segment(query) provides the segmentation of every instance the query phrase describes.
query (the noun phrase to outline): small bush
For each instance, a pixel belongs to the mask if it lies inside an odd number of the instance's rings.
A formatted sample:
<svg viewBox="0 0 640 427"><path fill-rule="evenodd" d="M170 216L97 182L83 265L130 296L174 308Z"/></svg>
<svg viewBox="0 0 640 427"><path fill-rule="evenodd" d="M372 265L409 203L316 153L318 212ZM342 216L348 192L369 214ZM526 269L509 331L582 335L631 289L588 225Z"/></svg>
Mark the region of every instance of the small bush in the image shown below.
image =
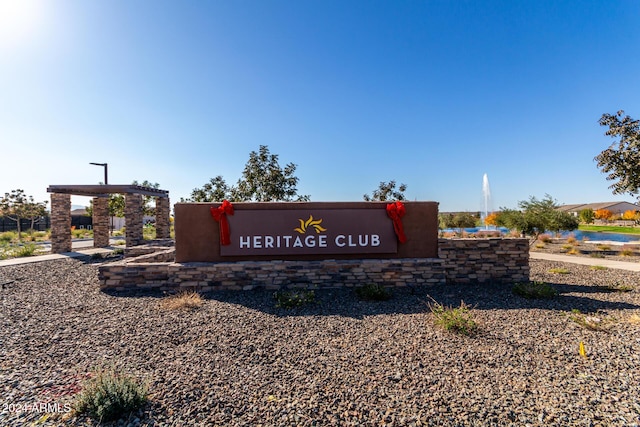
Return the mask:
<svg viewBox="0 0 640 427"><path fill-rule="evenodd" d="M619 251L619 255L625 257L629 257L634 255L635 254L633 250L631 249L623 249Z"/></svg>
<svg viewBox="0 0 640 427"><path fill-rule="evenodd" d="M85 414L100 421L111 421L127 415L138 409L146 403L148 391L146 387L139 384L131 377L112 370L100 371L84 385L83 389L77 397L74 403L74 411L79 414Z"/></svg>
<svg viewBox="0 0 640 427"><path fill-rule="evenodd" d="M122 248L117 248L112 251L113 256L114 255L120 255L124 254L124 249Z"/></svg>
<svg viewBox="0 0 640 427"><path fill-rule="evenodd" d="M600 287L608 291L615 292L630 292L634 290L633 286L620 284L619 282L614 283L616 284L611 284Z"/></svg>
<svg viewBox="0 0 640 427"><path fill-rule="evenodd" d="M192 291L185 291L169 297L164 298L161 302L161 307L165 309L171 310L188 309L196 309L201 307L204 301L199 293Z"/></svg>
<svg viewBox="0 0 640 427"><path fill-rule="evenodd" d="M589 256L593 258L605 258L605 256L603 254L596 252L592 253Z"/></svg>
<svg viewBox="0 0 640 427"><path fill-rule="evenodd" d="M17 232L9 231L1 233L0 234L0 242L9 243L14 241L18 241L18 236Z"/></svg>
<svg viewBox="0 0 640 427"><path fill-rule="evenodd" d="M557 294L557 290L547 283L538 281L530 282L518 283L513 286L512 291L515 294L523 297L529 299L547 299L555 297Z"/></svg>
<svg viewBox="0 0 640 427"><path fill-rule="evenodd" d="M548 243L552 242L552 237L548 234L542 234L538 236L538 240L539 240L544 243Z"/></svg>
<svg viewBox="0 0 640 427"><path fill-rule="evenodd" d="M104 255L102 253L96 252L91 255L91 259L93 260L97 260L104 259Z"/></svg>
<svg viewBox="0 0 640 427"><path fill-rule="evenodd" d="M604 266L596 265L594 265L589 268L592 270L607 270L608 268Z"/></svg>
<svg viewBox="0 0 640 427"><path fill-rule="evenodd" d="M565 244L561 246L562 250L567 251L568 251L574 248L573 245L567 244Z"/></svg>
<svg viewBox="0 0 640 427"><path fill-rule="evenodd" d="M289 291L282 291L273 293L276 300L276 308L291 308L298 307L315 302L315 294L313 290L293 290Z"/></svg>
<svg viewBox="0 0 640 427"><path fill-rule="evenodd" d="M428 305L435 318L435 323L446 330L463 335L469 336L474 334L477 330L478 326L473 318L473 314L468 306L462 301L459 308L446 307L433 300L433 302Z"/></svg>
<svg viewBox="0 0 640 427"><path fill-rule="evenodd" d="M535 245L536 248L541 249L545 248L547 246L543 243L539 243Z"/></svg>
<svg viewBox="0 0 640 427"><path fill-rule="evenodd" d="M553 268L548 271L549 273L560 274L569 274L570 272L568 269L564 268Z"/></svg>
<svg viewBox="0 0 640 427"><path fill-rule="evenodd" d="M146 240L152 240L156 238L156 227L150 224L148 224L143 227L143 239Z"/></svg>
<svg viewBox="0 0 640 427"><path fill-rule="evenodd" d="M568 251L567 252L568 255L575 255L579 254L579 251L574 247L572 248Z"/></svg>
<svg viewBox="0 0 640 427"><path fill-rule="evenodd" d="M33 256L38 254L39 248L37 244L31 243L26 244L14 246L11 252L13 257L26 257Z"/></svg>
<svg viewBox="0 0 640 427"><path fill-rule="evenodd" d="M576 245L578 242L574 235L570 235L566 240L567 244Z"/></svg>
<svg viewBox="0 0 640 427"><path fill-rule="evenodd" d="M358 297L363 300L377 301L381 301L388 300L392 297L392 292L380 284L375 284L371 283L355 289L355 292Z"/></svg>
<svg viewBox="0 0 640 427"><path fill-rule="evenodd" d="M604 244L598 244L597 247L599 250L604 251L609 251L611 248L611 246Z"/></svg>
<svg viewBox="0 0 640 427"><path fill-rule="evenodd" d="M602 318L592 315L584 314L579 311L581 310L573 309L570 319L581 326L587 329L597 331L605 330L606 328Z"/></svg>

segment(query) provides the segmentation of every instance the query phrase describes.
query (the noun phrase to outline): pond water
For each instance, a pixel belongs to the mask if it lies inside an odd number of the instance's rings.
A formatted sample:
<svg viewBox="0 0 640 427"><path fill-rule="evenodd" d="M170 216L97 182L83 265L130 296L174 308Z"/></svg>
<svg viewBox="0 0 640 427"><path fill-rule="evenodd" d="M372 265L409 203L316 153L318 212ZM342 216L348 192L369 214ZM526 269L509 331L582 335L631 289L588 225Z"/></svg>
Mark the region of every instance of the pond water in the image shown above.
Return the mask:
<svg viewBox="0 0 640 427"><path fill-rule="evenodd" d="M640 242L640 235L632 234L587 231L576 230L571 232L565 232L561 233L564 238L572 234L576 239L581 240L586 238L589 241L603 241L626 242Z"/></svg>
<svg viewBox="0 0 640 427"><path fill-rule="evenodd" d="M589 241L609 241L625 243L626 242L640 242L640 235L633 234L587 231L575 230L570 232L562 232L561 236L565 238L572 235L579 240L587 239ZM476 227L472 228L465 228L464 231L468 233L476 233L480 231L484 231L485 227ZM508 229L500 226L497 230L504 234L508 233ZM446 229L442 232L457 232L459 229ZM490 228L489 231L496 231L496 228Z"/></svg>

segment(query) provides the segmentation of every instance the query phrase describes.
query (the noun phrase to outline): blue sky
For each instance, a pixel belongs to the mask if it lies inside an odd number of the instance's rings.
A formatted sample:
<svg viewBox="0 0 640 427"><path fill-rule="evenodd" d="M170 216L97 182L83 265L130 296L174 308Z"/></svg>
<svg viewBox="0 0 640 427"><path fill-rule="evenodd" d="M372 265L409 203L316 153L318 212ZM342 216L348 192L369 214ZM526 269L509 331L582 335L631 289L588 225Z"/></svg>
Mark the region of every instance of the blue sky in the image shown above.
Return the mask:
<svg viewBox="0 0 640 427"><path fill-rule="evenodd" d="M592 158L613 142L597 123L601 115L623 109L634 118L640 118L640 29L640 1L624 1L270 1L133 1L117 0L0 1L0 195L19 187L39 200L48 200L48 184L94 184L104 179L102 170L88 162L108 162L110 184L147 180L160 183L175 202L219 174L232 184L239 178L250 152L265 144L285 163L296 163L300 194L309 194L312 201L359 201L382 181L406 182L408 199L440 201L440 211L482 210L482 174L489 174L493 208L517 206L517 201L549 194L562 204L634 199L630 196L614 196ZM74 197L74 204L88 204L88 199Z"/></svg>

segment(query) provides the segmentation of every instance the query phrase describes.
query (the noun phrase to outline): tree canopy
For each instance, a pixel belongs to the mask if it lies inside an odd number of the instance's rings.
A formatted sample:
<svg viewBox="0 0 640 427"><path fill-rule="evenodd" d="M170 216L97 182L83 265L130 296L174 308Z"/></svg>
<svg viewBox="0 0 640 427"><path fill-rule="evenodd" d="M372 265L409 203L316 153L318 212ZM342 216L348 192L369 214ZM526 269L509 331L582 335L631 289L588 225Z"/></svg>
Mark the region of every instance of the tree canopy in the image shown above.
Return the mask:
<svg viewBox="0 0 640 427"><path fill-rule="evenodd" d="M453 229L456 228L460 230L460 233L462 233L462 229L467 228L475 227L479 219L478 217L469 212L459 212L457 213L453 213L441 214L438 216L439 226L440 229L445 229L449 228Z"/></svg>
<svg viewBox="0 0 640 427"><path fill-rule="evenodd" d="M35 202L33 196L27 196L22 189L17 189L5 194L4 197L0 198L0 215L8 218L16 222L19 239L21 240L21 219L27 219L31 220L31 228L33 228L36 221L41 217L46 216L46 206L47 202Z"/></svg>
<svg viewBox="0 0 640 427"><path fill-rule="evenodd" d="M532 196L528 200L518 202L519 209L510 209L502 208L498 216L497 221L498 225L506 227L513 230L517 230L524 235L532 236L532 243L535 242L540 234L546 231L552 232L569 231L574 230L578 228L579 222L578 218L566 212L558 211L556 202L550 195L546 194L542 200L538 200L536 197Z"/></svg>
<svg viewBox="0 0 640 427"><path fill-rule="evenodd" d="M372 195L366 194L363 195L363 199L366 201L399 201L406 200L404 193L406 191L407 185L402 183L396 190L396 182L397 181L393 180L388 182L380 182L379 187L373 191Z"/></svg>
<svg viewBox="0 0 640 427"><path fill-rule="evenodd" d="M307 195L299 195L296 187L300 179L294 175L297 167L294 163L289 163L282 167L278 163L278 155L271 154L267 146L260 145L258 152L252 151L245 166L241 177L234 186L229 186L220 174L212 179L201 188L195 188L188 199L181 201L200 202L220 202L226 199L233 202L241 202L254 201L258 202L279 201L307 201L311 198Z"/></svg>
<svg viewBox="0 0 640 427"><path fill-rule="evenodd" d="M624 111L620 110L615 115L609 114L603 114L599 121L599 125L609 127L605 135L619 139L594 158L602 172L607 174L606 179L614 182L610 187L614 194L627 194L637 197L640 189L640 121L624 115Z"/></svg>
<svg viewBox="0 0 640 427"><path fill-rule="evenodd" d="M125 207L125 196L122 194L110 194L108 204L109 216L114 217L124 217ZM147 196L143 195L143 215L148 216L155 216L155 201L153 196ZM141 186L157 189L161 188L159 183L151 183L150 181L144 180L141 184L137 180L133 180L132 185ZM92 216L93 212L93 202L91 199L86 210L88 216Z"/></svg>

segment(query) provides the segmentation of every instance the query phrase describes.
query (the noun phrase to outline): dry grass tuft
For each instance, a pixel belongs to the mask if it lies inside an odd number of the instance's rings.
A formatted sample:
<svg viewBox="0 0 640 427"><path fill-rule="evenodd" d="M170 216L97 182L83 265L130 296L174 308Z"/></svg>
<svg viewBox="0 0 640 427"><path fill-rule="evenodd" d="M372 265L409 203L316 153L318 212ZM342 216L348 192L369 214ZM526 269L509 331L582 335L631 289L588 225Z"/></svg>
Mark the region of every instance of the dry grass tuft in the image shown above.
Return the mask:
<svg viewBox="0 0 640 427"><path fill-rule="evenodd" d="M160 304L163 309L172 310L178 310L187 309L191 310L200 308L204 301L199 293L192 291L185 291L162 299Z"/></svg>
<svg viewBox="0 0 640 427"><path fill-rule="evenodd" d="M634 314L629 317L629 323L637 325L640 325L640 315L638 315Z"/></svg>
<svg viewBox="0 0 640 427"><path fill-rule="evenodd" d="M610 325L610 319L605 319L592 314L581 313L580 310L574 309L570 315L570 319L584 328L595 331L606 331Z"/></svg>

